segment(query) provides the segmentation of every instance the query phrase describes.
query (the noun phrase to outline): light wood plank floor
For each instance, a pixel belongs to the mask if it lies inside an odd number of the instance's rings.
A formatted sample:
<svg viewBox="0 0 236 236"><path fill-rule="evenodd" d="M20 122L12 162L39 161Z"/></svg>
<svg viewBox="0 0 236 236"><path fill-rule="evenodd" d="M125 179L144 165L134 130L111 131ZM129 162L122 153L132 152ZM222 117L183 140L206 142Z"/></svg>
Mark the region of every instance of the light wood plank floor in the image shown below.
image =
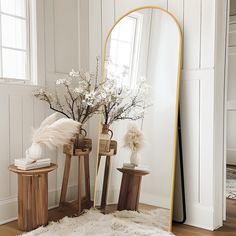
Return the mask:
<svg viewBox="0 0 236 236"><path fill-rule="evenodd" d="M178 236L236 236L236 200L227 200L227 220L222 228L219 229L213 232L192 227L184 225L176 225L176 223L173 227L173 232ZM17 221L14 221L7 224L0 226L0 236L13 236L18 235L21 233L17 228ZM49 219L54 221L58 220L62 218L66 215L71 215L75 214L72 212L67 209L59 208L55 208L57 209L50 210L49 213Z"/></svg>

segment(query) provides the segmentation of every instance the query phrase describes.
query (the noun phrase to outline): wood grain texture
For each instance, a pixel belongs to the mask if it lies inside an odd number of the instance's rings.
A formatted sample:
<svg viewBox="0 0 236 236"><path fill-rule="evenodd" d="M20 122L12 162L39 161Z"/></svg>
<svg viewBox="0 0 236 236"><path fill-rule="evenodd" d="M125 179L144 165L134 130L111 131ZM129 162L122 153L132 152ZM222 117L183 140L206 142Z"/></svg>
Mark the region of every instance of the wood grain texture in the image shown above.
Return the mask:
<svg viewBox="0 0 236 236"><path fill-rule="evenodd" d="M117 208L119 211L124 210L132 210L137 211L138 209L140 192L142 175L143 176L149 174L149 172L140 170L136 170L121 168L117 168L119 171L123 173L122 179L118 204L118 208Z"/></svg>
<svg viewBox="0 0 236 236"><path fill-rule="evenodd" d="M27 231L33 230L39 226L48 224L48 172L55 170L58 166L52 163L50 167L27 171L18 170L15 166L11 165L8 170L18 174L18 226L20 230Z"/></svg>
<svg viewBox="0 0 236 236"><path fill-rule="evenodd" d="M60 204L64 203L66 200L66 196L68 185L69 177L71 162L71 157L73 157L69 154L66 154L64 169L64 173L63 178L61 191L60 200Z"/></svg>
<svg viewBox="0 0 236 236"><path fill-rule="evenodd" d="M71 160L73 156L78 158L78 165L77 182L78 180L77 197L76 204L71 204L72 209L75 205L75 207L78 213L81 213L82 209L83 209L82 204L82 192L83 182L84 180L85 191L85 195L86 203L84 208L89 209L91 206L90 178L89 167L89 154L92 149L92 140L90 139L85 139L85 141L84 150L78 149L74 149L72 144L64 145L64 149L63 151L66 155L65 160L64 173L62 182L62 186L60 200L60 204L61 206L66 204L69 205L69 204L66 200L67 191L71 167ZM83 178L83 174L84 172L84 176Z"/></svg>
<svg viewBox="0 0 236 236"><path fill-rule="evenodd" d="M101 208L104 209L106 207L107 199L108 185L109 181L109 177L111 161L111 156L106 156L105 168L104 173L103 184L102 193L101 204Z"/></svg>

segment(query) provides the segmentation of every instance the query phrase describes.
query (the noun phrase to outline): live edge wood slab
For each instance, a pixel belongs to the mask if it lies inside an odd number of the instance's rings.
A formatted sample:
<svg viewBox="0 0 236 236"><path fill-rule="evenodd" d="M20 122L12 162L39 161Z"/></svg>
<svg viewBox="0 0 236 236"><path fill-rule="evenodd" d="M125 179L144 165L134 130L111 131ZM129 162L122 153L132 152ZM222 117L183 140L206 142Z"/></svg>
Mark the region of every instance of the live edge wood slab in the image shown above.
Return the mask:
<svg viewBox="0 0 236 236"><path fill-rule="evenodd" d="M17 169L16 165L10 165L8 169L18 175L18 226L20 230L25 231L29 231L34 229L39 226L48 224L48 173L56 169L58 165L51 163L52 164L48 167L25 171Z"/></svg>
<svg viewBox="0 0 236 236"><path fill-rule="evenodd" d="M149 171L130 169L122 168L118 168L116 169L123 173L121 185L119 199L118 204L118 208L117 208L119 211L124 210L132 210L137 211L138 209L140 192L142 175L143 176L149 174Z"/></svg>

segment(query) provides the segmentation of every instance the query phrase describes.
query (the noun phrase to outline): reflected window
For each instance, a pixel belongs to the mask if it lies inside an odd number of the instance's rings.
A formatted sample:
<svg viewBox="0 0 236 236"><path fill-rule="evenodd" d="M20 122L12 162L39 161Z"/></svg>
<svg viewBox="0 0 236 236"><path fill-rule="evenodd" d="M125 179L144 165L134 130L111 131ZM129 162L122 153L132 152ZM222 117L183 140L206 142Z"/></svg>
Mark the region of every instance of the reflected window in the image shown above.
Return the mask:
<svg viewBox="0 0 236 236"><path fill-rule="evenodd" d="M135 85L135 81L137 76L138 50L140 42L141 34L140 35L142 24L142 14L133 14L122 19L119 24L118 23L112 32L110 42L109 53L108 55L110 63L110 69L112 74L118 77L122 76L122 84L127 86L131 86Z"/></svg>

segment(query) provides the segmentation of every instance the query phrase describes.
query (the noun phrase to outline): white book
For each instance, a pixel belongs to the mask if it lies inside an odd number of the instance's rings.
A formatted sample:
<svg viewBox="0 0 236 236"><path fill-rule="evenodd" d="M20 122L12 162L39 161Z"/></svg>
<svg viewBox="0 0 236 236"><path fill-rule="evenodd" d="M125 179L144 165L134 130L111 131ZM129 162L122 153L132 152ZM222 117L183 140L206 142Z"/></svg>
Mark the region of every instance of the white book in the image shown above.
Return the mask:
<svg viewBox="0 0 236 236"><path fill-rule="evenodd" d="M51 159L49 158L40 159L35 161L34 160L30 160L25 158L21 159L15 159L15 165L26 165L34 163L50 163L51 161Z"/></svg>
<svg viewBox="0 0 236 236"><path fill-rule="evenodd" d="M29 164L35 162L33 160L29 160L25 158L21 158L23 159L15 159L14 161L15 165L20 164Z"/></svg>
<svg viewBox="0 0 236 236"><path fill-rule="evenodd" d="M150 171L148 166L146 165L141 165L137 166L133 164L129 163L123 163L123 168L128 169L138 170L145 171Z"/></svg>
<svg viewBox="0 0 236 236"><path fill-rule="evenodd" d="M18 169L23 170L28 170L37 169L45 167L50 166L50 163L44 163L40 164L35 163L27 165L26 166L22 165L17 166Z"/></svg>

